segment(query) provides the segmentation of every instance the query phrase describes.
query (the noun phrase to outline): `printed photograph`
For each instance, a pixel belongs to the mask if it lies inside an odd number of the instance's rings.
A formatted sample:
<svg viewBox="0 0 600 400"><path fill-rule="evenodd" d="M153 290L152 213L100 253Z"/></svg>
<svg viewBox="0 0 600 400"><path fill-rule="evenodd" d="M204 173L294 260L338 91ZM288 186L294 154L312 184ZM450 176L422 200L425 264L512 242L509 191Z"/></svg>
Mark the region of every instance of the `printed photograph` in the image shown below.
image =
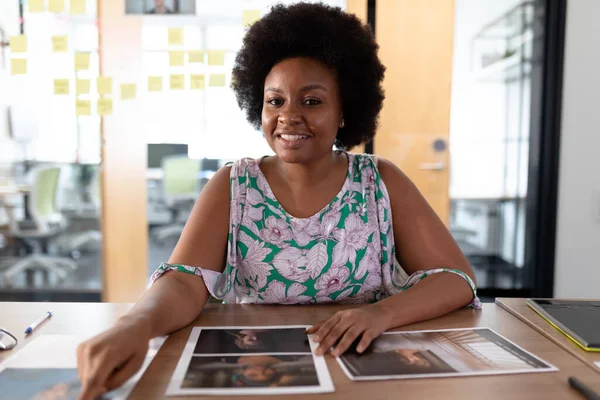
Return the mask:
<svg viewBox="0 0 600 400"><path fill-rule="evenodd" d="M76 369L54 369L42 368L38 369L32 368L8 368L0 372L0 399L27 400L33 399L38 400L44 400L48 399L57 400L76 400L80 390L80 383Z"/></svg>
<svg viewBox="0 0 600 400"><path fill-rule="evenodd" d="M245 356L206 357L198 356L192 357L181 388L263 388L319 386L319 381L312 355L249 355Z"/></svg>
<svg viewBox="0 0 600 400"><path fill-rule="evenodd" d="M339 360L351 378L363 379L392 378L426 377L428 375L463 375L526 372L554 370L550 365L523 350L489 329L468 329L443 331L390 333L382 335L362 355L355 352L344 354Z"/></svg>
<svg viewBox="0 0 600 400"><path fill-rule="evenodd" d="M304 328L280 329L266 329L202 329L194 350L194 354L234 354L257 353L311 353L308 337Z"/></svg>
<svg viewBox="0 0 600 400"><path fill-rule="evenodd" d="M137 15L141 14L152 15L195 15L196 11L196 0L125 0L125 13L128 15Z"/></svg>

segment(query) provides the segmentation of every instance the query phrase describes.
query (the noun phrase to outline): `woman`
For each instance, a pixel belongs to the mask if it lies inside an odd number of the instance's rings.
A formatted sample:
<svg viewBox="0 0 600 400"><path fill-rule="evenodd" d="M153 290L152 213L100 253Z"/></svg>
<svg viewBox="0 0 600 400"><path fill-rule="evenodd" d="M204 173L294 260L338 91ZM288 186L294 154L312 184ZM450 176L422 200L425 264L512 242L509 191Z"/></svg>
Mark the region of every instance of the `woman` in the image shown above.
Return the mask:
<svg viewBox="0 0 600 400"><path fill-rule="evenodd" d="M244 159L218 171L202 191L168 264L161 265L151 280L153 284L131 311L109 330L79 346L79 370L83 385L82 398L89 398L120 385L140 367L147 348L147 339L177 330L192 322L200 313L210 294L229 303L365 303L363 307L337 313L309 330L320 345L316 351L321 355L337 343L332 355L339 356L356 340L359 353L387 329L442 315L467 304L477 305L472 269L447 230L408 178L389 161L332 149L350 148L373 138L383 99L382 82L384 69L379 60L373 34L356 17L326 5L302 4L275 7L248 30L233 71L233 86L239 104L252 124L263 129L265 138L276 155L255 160ZM412 278L405 283L397 261ZM413 289L404 290L421 280Z"/></svg>

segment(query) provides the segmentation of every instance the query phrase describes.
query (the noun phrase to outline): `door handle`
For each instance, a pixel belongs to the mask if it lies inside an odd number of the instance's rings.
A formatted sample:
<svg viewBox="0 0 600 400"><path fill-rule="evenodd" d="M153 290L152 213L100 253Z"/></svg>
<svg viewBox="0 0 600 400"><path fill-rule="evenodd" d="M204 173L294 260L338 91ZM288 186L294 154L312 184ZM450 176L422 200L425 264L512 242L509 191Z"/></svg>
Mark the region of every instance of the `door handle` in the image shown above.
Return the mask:
<svg viewBox="0 0 600 400"><path fill-rule="evenodd" d="M417 166L419 170L424 170L441 171L445 169L445 163L443 162L434 162L430 163L421 163Z"/></svg>

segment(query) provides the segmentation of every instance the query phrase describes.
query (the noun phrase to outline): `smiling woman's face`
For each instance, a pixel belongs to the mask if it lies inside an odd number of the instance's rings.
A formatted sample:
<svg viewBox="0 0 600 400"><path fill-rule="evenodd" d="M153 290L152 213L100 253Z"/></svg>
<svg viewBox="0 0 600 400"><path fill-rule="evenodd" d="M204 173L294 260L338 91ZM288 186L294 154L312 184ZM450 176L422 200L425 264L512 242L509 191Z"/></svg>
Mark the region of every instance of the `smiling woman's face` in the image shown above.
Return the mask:
<svg viewBox="0 0 600 400"><path fill-rule="evenodd" d="M265 136L270 147L282 161L290 163L308 163L330 154L342 117L342 112L338 84L333 72L316 60L298 57L284 60L274 66L265 79L262 115L262 125Z"/></svg>

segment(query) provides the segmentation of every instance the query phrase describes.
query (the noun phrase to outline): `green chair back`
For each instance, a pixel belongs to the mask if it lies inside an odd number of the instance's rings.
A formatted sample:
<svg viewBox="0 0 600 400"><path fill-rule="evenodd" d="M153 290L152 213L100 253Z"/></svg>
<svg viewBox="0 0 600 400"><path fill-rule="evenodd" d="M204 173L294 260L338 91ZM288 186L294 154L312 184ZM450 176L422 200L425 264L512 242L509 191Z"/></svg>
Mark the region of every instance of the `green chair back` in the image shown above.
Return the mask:
<svg viewBox="0 0 600 400"><path fill-rule="evenodd" d="M60 172L60 167L48 167L39 170L35 178L32 189L34 213L38 216L44 218L49 217L56 213L57 211L56 197Z"/></svg>
<svg viewBox="0 0 600 400"><path fill-rule="evenodd" d="M170 157L166 157L162 160L163 176L163 189L166 196L174 197L193 194L197 191L198 183L198 175L200 164L199 160L191 159L187 157L175 156Z"/></svg>

